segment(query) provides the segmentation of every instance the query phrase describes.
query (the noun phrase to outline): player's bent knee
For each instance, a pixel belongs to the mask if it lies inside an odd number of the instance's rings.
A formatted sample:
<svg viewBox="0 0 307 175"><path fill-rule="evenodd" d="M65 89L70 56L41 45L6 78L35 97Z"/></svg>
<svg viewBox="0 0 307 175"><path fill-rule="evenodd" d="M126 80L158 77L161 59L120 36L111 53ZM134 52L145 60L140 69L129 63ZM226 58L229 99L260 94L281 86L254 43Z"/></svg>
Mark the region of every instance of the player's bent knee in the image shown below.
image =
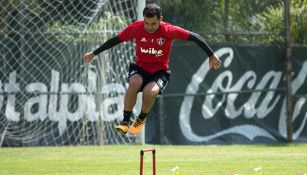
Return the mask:
<svg viewBox="0 0 307 175"><path fill-rule="evenodd" d="M143 97L146 98L155 98L159 93L159 88L151 88L147 87L143 89Z"/></svg>
<svg viewBox="0 0 307 175"><path fill-rule="evenodd" d="M142 77L139 75L135 75L131 77L130 76L129 82L130 86L139 87L142 85L143 81Z"/></svg>
<svg viewBox="0 0 307 175"><path fill-rule="evenodd" d="M153 93L155 92L149 91L143 91L143 98L146 99L154 99L157 94Z"/></svg>

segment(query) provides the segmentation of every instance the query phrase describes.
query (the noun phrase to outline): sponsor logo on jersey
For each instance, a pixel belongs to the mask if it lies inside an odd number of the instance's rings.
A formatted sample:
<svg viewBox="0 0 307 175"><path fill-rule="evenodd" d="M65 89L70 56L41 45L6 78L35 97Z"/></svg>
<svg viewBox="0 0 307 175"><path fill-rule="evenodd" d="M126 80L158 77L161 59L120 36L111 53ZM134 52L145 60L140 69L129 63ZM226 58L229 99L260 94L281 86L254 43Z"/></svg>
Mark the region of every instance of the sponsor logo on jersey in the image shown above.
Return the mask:
<svg viewBox="0 0 307 175"><path fill-rule="evenodd" d="M157 57L162 56L163 55L163 51L161 50L157 50L154 48L147 48L149 49L143 48L141 46L141 53L151 54L156 56Z"/></svg>

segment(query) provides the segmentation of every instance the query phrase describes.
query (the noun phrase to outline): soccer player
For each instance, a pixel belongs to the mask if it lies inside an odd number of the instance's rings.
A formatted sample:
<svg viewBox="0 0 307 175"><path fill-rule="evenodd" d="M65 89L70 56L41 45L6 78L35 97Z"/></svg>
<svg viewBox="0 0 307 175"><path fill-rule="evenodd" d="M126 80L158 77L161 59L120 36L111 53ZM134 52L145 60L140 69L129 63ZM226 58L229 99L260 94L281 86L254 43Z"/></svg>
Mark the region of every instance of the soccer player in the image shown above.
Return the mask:
<svg viewBox="0 0 307 175"><path fill-rule="evenodd" d="M116 36L108 40L95 50L91 52L84 54L83 59L86 63L90 61L94 58L94 56L122 42L125 42L134 39L136 43L136 62L129 65L129 85L124 98L124 105L123 120L115 128L119 133L124 134L128 133L133 135L139 132L143 127L146 120L147 114L151 109L155 101L155 97L161 94L167 85L170 78L170 74L168 68L170 53L173 40L186 40L196 42L206 53L209 57L209 64L210 68L217 69L221 66L221 61L213 52L204 39L200 35L171 24L162 21L163 18L161 8L156 4L147 4L143 11L144 20L138 21L133 23L128 26ZM130 118L137 99L138 92L143 92L141 112L134 122L130 125Z"/></svg>

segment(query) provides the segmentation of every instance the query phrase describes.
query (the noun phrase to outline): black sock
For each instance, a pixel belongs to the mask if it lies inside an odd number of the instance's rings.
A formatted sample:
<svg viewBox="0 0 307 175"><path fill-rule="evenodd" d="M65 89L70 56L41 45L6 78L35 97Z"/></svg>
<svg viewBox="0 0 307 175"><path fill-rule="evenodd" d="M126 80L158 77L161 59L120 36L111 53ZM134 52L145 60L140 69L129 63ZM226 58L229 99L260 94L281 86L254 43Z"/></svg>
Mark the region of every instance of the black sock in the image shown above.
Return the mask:
<svg viewBox="0 0 307 175"><path fill-rule="evenodd" d="M123 121L126 122L130 122L130 118L132 113L132 111L125 111L124 109L123 117L124 115Z"/></svg>
<svg viewBox="0 0 307 175"><path fill-rule="evenodd" d="M144 120L146 119L147 115L147 113L143 113L142 110L138 117L139 119Z"/></svg>

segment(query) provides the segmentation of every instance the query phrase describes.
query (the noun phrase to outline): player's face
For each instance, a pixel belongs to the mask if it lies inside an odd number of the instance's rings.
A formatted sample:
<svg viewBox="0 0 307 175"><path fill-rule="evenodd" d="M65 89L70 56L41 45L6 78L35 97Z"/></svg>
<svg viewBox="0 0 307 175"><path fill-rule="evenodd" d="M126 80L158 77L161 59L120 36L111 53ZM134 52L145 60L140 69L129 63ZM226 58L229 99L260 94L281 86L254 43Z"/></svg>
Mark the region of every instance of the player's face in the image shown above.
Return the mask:
<svg viewBox="0 0 307 175"><path fill-rule="evenodd" d="M162 15L159 20L156 16L149 18L150 17L145 17L144 15L144 26L145 30L149 33L153 33L158 30L161 20L162 20Z"/></svg>

